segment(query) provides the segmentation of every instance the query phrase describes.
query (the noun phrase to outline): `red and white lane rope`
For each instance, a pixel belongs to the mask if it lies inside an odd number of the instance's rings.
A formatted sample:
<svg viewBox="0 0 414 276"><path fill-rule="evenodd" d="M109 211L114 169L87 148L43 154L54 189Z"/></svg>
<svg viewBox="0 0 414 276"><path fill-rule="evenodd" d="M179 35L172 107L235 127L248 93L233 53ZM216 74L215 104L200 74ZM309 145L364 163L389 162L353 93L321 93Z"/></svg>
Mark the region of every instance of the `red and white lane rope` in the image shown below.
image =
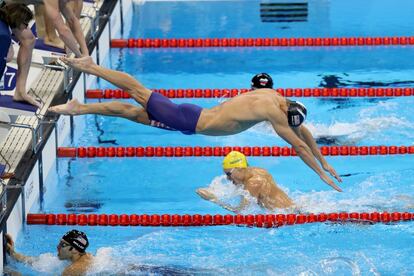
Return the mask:
<svg viewBox="0 0 414 276"><path fill-rule="evenodd" d="M290 97L330 97L334 98L341 97L397 97L414 96L414 89L407 87L390 87L386 88L275 88L276 91L283 96ZM251 91L250 89L235 89L237 88L221 89L153 89L152 91L160 93L165 96L171 98L230 98ZM131 98L127 92L120 89L90 89L86 91L86 98L93 99L127 99Z"/></svg>
<svg viewBox="0 0 414 276"><path fill-rule="evenodd" d="M279 227L284 225L288 225L323 222L334 222L332 223L351 222L388 223L414 220L414 214L406 212L394 212L390 213L386 212L381 213L375 212L364 212L360 213L356 212L343 212L339 213L299 214L273 214L225 215L218 214L214 215L207 214L205 215L196 214L192 215L187 214L183 215L157 214L140 214L142 215L134 214L129 215L125 214L118 215L113 214L27 214L27 224L32 225L68 225L91 226L185 226L206 226L229 225L263 227Z"/></svg>
<svg viewBox="0 0 414 276"><path fill-rule="evenodd" d="M278 157L297 156L295 151L292 147L268 146L246 146L242 147L236 146L231 147L227 146L221 147L217 146L213 147L209 146L174 146L176 147L168 146L165 147L161 146L113 147L97 147L92 146L88 147L59 147L57 151L58 157L83 158L108 157L199 157L209 157L213 156L220 157L226 156L230 151L235 150L239 151L248 156ZM320 147L321 153L326 156L354 156L381 155L414 154L414 145L409 146L324 146Z"/></svg>
<svg viewBox="0 0 414 276"><path fill-rule="evenodd" d="M322 46L326 47L339 46L370 46L393 45L414 45L414 36L403 36L399 37L396 36L392 37L327 37L323 38L319 37L314 38L310 37L288 38L168 38L147 38L111 39L111 48L173 48L228 47L309 47Z"/></svg>

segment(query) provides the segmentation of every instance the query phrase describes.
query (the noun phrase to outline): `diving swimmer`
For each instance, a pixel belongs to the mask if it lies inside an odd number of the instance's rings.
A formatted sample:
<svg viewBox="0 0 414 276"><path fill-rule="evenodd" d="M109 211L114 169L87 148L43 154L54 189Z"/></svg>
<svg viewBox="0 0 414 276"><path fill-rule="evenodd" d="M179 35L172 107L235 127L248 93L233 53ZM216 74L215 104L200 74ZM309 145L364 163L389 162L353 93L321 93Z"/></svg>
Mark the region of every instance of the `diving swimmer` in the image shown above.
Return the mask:
<svg viewBox="0 0 414 276"><path fill-rule="evenodd" d="M59 105L49 108L51 112L68 115L96 114L126 118L134 122L170 130L180 131L185 134L199 134L213 136L221 136L237 134L261 122L266 121L270 123L277 134L294 148L298 156L313 170L318 174L323 181L338 191L342 191L325 172L329 172L337 181L342 182L335 170L326 161L320 152L309 130L302 124L306 117L307 111L304 105L298 102L287 99L269 88L263 88L239 95L210 109L187 103L177 105L159 93L155 93L145 87L130 75L126 73L105 68L94 63L91 57L73 58L62 57L61 60L69 66L77 70L100 77L129 93L132 98L140 104L142 108L132 104L119 102L114 102L83 104L74 99L65 104Z"/></svg>

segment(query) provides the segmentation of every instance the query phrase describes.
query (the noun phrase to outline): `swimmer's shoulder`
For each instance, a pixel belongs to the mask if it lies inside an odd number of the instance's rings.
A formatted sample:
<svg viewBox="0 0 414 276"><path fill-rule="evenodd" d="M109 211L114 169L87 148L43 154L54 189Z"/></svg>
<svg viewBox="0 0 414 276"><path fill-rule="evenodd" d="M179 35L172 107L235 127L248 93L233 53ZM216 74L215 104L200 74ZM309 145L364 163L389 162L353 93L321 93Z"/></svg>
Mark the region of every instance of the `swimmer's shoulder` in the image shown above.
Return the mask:
<svg viewBox="0 0 414 276"><path fill-rule="evenodd" d="M255 103L266 105L274 103L278 105L285 102L285 98L279 94L274 90L273 89L263 88L264 89L259 89L238 95L236 98L244 99L248 99L248 100L251 104L254 100Z"/></svg>
<svg viewBox="0 0 414 276"><path fill-rule="evenodd" d="M266 173L267 171L265 169L258 167L248 167L252 172L261 173Z"/></svg>
<svg viewBox="0 0 414 276"><path fill-rule="evenodd" d="M262 88L264 89L258 89L254 91L251 92L253 92L264 101L265 101L270 104L272 103L277 105L279 106L286 105L286 98L277 92L275 91L277 90L266 88Z"/></svg>
<svg viewBox="0 0 414 276"><path fill-rule="evenodd" d="M257 179L261 178L265 178L269 176L270 175L268 171L262 168L254 167L249 167L249 171L251 175L251 177L257 178Z"/></svg>
<svg viewBox="0 0 414 276"><path fill-rule="evenodd" d="M85 275L88 271L92 265L93 261L94 258L92 254L88 253L87 254L75 262L66 267L62 275Z"/></svg>

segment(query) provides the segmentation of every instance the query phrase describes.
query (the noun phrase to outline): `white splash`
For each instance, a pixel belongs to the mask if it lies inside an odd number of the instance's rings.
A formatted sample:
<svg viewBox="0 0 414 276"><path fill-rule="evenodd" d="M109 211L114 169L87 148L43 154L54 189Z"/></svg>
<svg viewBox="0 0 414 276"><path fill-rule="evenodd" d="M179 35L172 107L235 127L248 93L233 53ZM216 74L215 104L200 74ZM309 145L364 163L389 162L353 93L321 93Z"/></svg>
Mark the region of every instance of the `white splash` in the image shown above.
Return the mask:
<svg viewBox="0 0 414 276"><path fill-rule="evenodd" d="M59 260L56 254L48 253L47 253L39 255L37 258L36 257L32 265L33 269L36 271L41 272L47 274L56 274L56 272L63 272L64 268L70 263L67 261L63 261Z"/></svg>
<svg viewBox="0 0 414 276"><path fill-rule="evenodd" d="M98 249L96 254L94 258L94 262L88 272L88 275L110 275L114 273L127 275L129 270L126 266L126 262L122 259L116 256L115 248L109 247L103 247ZM122 253L126 253L124 250Z"/></svg>
<svg viewBox="0 0 414 276"><path fill-rule="evenodd" d="M245 190L241 187L233 184L231 181L227 180L226 175L222 175L214 178L209 185L208 190L216 196L220 201L229 205L233 207L238 207L242 198L245 197L250 203L243 211L243 213L256 212L259 210L263 211L263 209L257 204L257 200L251 196L249 192Z"/></svg>
<svg viewBox="0 0 414 276"><path fill-rule="evenodd" d="M410 129L414 130L414 124L413 124L402 118L392 117L387 117L365 118L353 123L335 122L328 126L321 124L314 124L310 123L306 125L315 138L325 137L328 136L342 139L349 142L356 142L367 137L371 137L379 134L385 130L390 129L401 129L405 130ZM414 135L409 132L403 132L411 138L414 137Z"/></svg>
<svg viewBox="0 0 414 276"><path fill-rule="evenodd" d="M382 138L377 136L380 135L385 136L384 131L387 130L397 131L399 135L404 137L402 138L414 138L414 124L406 118L399 116L398 111L399 106L398 103L392 102L379 102L376 105L364 108L352 117L346 118L347 122L336 119L329 123L315 123L311 120L307 120L305 124L311 132L314 138L331 137L338 139L340 143L346 144L355 143L363 139L374 137L377 140ZM270 123L266 122L261 122L247 131L264 135L275 136L276 134ZM383 116L385 110L389 116ZM338 115L337 118L341 118L343 117ZM354 122L348 122L352 120Z"/></svg>
<svg viewBox="0 0 414 276"><path fill-rule="evenodd" d="M388 117L364 118L352 123L335 121L328 125L325 124L308 122L305 124L312 134L315 139L325 137L332 137L337 139L344 144L355 143L363 139L374 137L378 140L378 135L382 134L385 130L391 129L394 131L398 131L399 134L407 138L414 138L414 124L405 119L394 116ZM271 136L277 135L269 122L263 122L256 125L252 128L248 130L250 132L263 134Z"/></svg>
<svg viewBox="0 0 414 276"><path fill-rule="evenodd" d="M300 212L310 213L346 212L365 212L384 211L405 210L409 211L414 205L414 199L412 196L401 194L395 188L392 181L398 178L400 174L394 173L386 173L368 177L353 188L349 189L344 193L339 193L335 191L325 191L306 193L296 191L290 194Z"/></svg>
<svg viewBox="0 0 414 276"><path fill-rule="evenodd" d="M357 264L352 260L348 258L342 257L332 257L334 258L330 258L322 259L320 262L321 267L323 271L324 272L328 275L336 275L344 273L351 275L356 275L354 276L362 275L361 270Z"/></svg>

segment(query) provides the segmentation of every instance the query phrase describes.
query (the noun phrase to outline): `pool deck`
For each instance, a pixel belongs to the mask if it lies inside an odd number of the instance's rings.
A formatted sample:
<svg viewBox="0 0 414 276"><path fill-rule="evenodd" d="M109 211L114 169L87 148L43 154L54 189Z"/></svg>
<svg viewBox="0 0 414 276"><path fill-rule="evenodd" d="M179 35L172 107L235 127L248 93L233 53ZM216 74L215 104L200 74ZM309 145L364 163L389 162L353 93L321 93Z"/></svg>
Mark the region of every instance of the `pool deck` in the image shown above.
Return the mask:
<svg viewBox="0 0 414 276"><path fill-rule="evenodd" d="M20 112L15 113L9 108L0 107L0 164L3 171L16 173L16 178L2 179L0 189L2 208L1 216L2 231L6 231L15 239L25 223L25 214L32 209L41 210L43 194L50 187L43 188L43 184L52 172L57 170L56 155L56 147L65 143L69 140L73 126L69 116L57 116L53 114L48 114L47 109L52 105L63 103L69 98L76 98L83 102L85 89L95 81L96 77L72 72L72 70L63 66L44 66L42 57L53 57L52 52L34 49L28 82L29 93L41 99L43 106L34 113ZM131 0L104 1L102 0L94 2L89 0L84 2L80 23L88 45L91 57L99 64L99 60L104 60L109 52L110 41L111 35L119 35L126 14L132 16ZM13 95L13 90L5 89L0 94L9 97ZM0 271L3 267L4 256L0 260ZM15 63L10 66L15 69ZM15 57L17 53L15 45ZM0 235L1 240L4 235Z"/></svg>
<svg viewBox="0 0 414 276"><path fill-rule="evenodd" d="M26 125L34 129L38 129L39 125L51 104L56 95L63 93L64 77L64 71L48 68L43 68L38 76L34 86L30 87L38 97L42 100L43 104L42 108L37 111L38 116L30 116L20 115L16 118L15 123L18 124ZM26 151L32 149L32 129L15 127L10 127L8 134L2 141L0 145L0 152L12 167L6 169L13 172L21 161ZM95 18L97 12L93 4L85 2L82 14L87 16L80 19L83 32L87 40L90 38L91 30L91 18ZM97 2L97 7L101 6L101 3ZM5 181L6 185L9 181L8 179Z"/></svg>

